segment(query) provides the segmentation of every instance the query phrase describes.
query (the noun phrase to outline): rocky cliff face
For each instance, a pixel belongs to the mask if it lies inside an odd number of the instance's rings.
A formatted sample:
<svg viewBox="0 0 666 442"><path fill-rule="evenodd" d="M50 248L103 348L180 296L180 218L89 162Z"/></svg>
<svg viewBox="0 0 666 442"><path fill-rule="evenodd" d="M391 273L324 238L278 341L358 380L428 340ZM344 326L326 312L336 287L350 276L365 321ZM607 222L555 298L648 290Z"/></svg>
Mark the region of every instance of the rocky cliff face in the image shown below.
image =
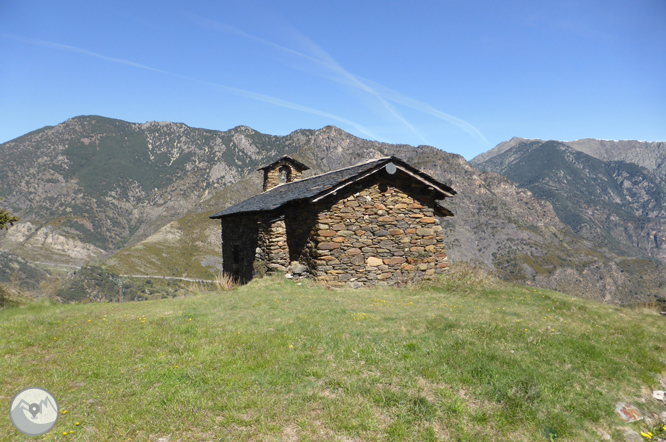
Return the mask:
<svg viewBox="0 0 666 442"><path fill-rule="evenodd" d="M573 149L587 154L603 161L619 161L636 164L652 172L656 175L662 178L666 178L666 142L647 142L631 140L623 140L619 141L588 139L583 139L564 143Z"/></svg>
<svg viewBox="0 0 666 442"><path fill-rule="evenodd" d="M41 269L27 261L15 255L0 250L0 283L16 283L30 289L36 289L40 283L49 278L49 273Z"/></svg>
<svg viewBox="0 0 666 442"><path fill-rule="evenodd" d="M103 259L106 252L113 252L150 235L167 220L178 218L195 209L202 200L241 178L272 150L259 153L255 142L247 138L258 133L241 126L224 133L190 128L182 124L166 123L135 124L98 117L77 117L55 127L42 129L0 146L4 160L0 166L0 173L4 178L0 188L0 196L5 197L4 204L21 217L21 222L4 237L3 247L34 258L44 253L51 258L78 264L94 258ZM270 145L272 137L264 137Z"/></svg>
<svg viewBox="0 0 666 442"><path fill-rule="evenodd" d="M444 204L457 215L446 219L443 225L451 262L471 261L494 267L504 279L567 291L573 294L611 302L642 300L659 289L660 280L637 269L645 266L618 256L607 248L581 236L559 218L552 205L500 175L475 169L460 156L426 146L389 145L360 139L332 126L315 131L302 129L284 137L265 135L243 126L224 132L197 129L174 123L135 124L99 117L77 117L57 126L45 128L1 145L0 175L8 177L0 185L4 205L20 216L22 221L1 237L1 248L32 261L56 261L75 265L95 259L122 273L163 272L167 276L204 276L219 269L220 249L210 224L220 227L205 216L261 191L261 174L256 169L287 153L311 167L304 177L352 165L368 159L394 154L457 190L458 195Z"/></svg>
<svg viewBox="0 0 666 442"><path fill-rule="evenodd" d="M480 162L475 159L478 168L502 174L540 198L551 202L559 218L576 233L621 255L641 258L656 259L666 264L666 181L659 173L654 161L651 170L631 162L611 160L603 161L556 141L546 142L531 140L515 144L511 148ZM604 156L621 156L608 153Z"/></svg>

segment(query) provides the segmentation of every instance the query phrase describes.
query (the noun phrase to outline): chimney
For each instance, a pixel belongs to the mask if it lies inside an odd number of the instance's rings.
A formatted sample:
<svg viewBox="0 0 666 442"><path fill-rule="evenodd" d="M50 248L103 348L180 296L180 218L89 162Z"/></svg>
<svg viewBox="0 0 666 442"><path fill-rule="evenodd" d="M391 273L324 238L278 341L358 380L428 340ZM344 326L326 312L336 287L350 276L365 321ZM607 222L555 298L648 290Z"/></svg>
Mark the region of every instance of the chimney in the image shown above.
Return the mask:
<svg viewBox="0 0 666 442"><path fill-rule="evenodd" d="M293 182L301 179L302 172L309 169L309 167L298 161L288 156L284 156L268 165L258 169L264 171L264 179L263 190L264 192L282 184Z"/></svg>

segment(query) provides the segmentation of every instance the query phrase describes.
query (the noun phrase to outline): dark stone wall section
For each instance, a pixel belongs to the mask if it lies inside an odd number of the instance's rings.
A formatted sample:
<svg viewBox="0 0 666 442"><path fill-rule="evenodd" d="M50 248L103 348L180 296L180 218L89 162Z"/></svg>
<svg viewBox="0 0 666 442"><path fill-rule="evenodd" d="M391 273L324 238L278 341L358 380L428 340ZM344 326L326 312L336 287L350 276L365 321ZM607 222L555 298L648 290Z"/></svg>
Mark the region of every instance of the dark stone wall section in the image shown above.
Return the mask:
<svg viewBox="0 0 666 442"><path fill-rule="evenodd" d="M222 249L223 271L228 274L241 283L247 283L252 279L253 273L253 268L258 242L259 225L257 217L253 216L232 216L222 219Z"/></svg>

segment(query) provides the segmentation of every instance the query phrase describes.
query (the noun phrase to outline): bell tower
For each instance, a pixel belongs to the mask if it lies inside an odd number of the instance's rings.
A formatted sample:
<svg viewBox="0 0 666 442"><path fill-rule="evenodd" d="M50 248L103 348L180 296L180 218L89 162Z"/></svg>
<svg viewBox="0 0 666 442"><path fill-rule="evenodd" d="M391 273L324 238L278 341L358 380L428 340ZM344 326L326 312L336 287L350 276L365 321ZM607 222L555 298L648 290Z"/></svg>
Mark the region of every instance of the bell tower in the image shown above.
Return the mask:
<svg viewBox="0 0 666 442"><path fill-rule="evenodd" d="M268 165L258 169L264 171L264 179L263 190L264 192L273 188L279 185L300 180L302 175L302 172L311 168L298 161L288 156L284 156Z"/></svg>

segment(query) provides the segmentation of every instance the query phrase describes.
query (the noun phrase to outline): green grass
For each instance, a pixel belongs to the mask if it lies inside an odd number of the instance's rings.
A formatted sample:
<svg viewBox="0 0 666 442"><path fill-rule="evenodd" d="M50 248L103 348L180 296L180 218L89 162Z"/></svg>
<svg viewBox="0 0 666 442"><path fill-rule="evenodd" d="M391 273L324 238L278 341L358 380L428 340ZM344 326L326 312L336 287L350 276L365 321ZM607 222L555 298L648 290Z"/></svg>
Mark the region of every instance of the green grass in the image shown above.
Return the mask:
<svg viewBox="0 0 666 442"><path fill-rule="evenodd" d="M505 441L597 441L599 428L621 441L621 422L612 411L619 400L631 401L646 411L656 411L657 403L636 401L658 386L658 376L665 376L666 321L653 311L627 309L595 303L553 292L515 286L487 285L470 274L454 280L404 289L330 290L304 281L301 286L279 277L260 279L233 291L181 298L119 304L54 305L36 304L0 310L0 380L2 399L7 404L15 392L28 386L41 386L54 393L63 411L56 427L43 440L116 441L144 441L169 436L170 440L293 441ZM21 439L5 412L0 414L0 440Z"/></svg>

